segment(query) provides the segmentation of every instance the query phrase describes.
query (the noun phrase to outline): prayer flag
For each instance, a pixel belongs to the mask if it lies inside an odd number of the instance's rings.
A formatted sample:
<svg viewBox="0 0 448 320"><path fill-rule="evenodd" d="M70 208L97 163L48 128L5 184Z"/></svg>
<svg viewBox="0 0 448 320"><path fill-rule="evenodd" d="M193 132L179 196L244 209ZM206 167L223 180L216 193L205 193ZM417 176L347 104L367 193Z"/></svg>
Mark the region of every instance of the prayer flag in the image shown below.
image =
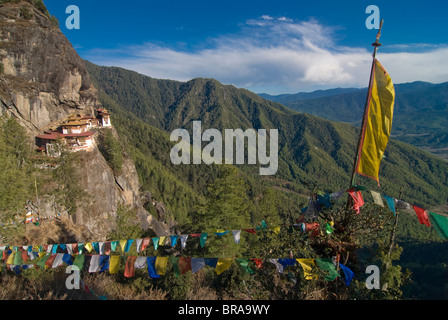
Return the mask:
<svg viewBox="0 0 448 320"><path fill-rule="evenodd" d="M93 250L93 247L91 243L87 243L86 245L85 243L85 248L87 249L89 253Z"/></svg>
<svg viewBox="0 0 448 320"><path fill-rule="evenodd" d="M332 281L338 277L339 275L334 264L333 263L330 259L325 258L323 259L315 259L315 263L316 262L318 267L322 270L327 271L327 273L324 278L324 280L328 281Z"/></svg>
<svg viewBox="0 0 448 320"><path fill-rule="evenodd" d="M179 263L179 259L181 258L172 256L170 258L173 270L176 278L180 276Z"/></svg>
<svg viewBox="0 0 448 320"><path fill-rule="evenodd" d="M141 269L145 268L147 261L146 257L142 256L141 256L137 257L137 258L135 262L135 268L137 269Z"/></svg>
<svg viewBox="0 0 448 320"><path fill-rule="evenodd" d="M120 256L115 255L111 255L113 256L110 256L109 267L109 272L110 274L114 274L118 273L120 258Z"/></svg>
<svg viewBox="0 0 448 320"><path fill-rule="evenodd" d="M115 252L118 244L120 242L118 241L112 241L111 244L111 250Z"/></svg>
<svg viewBox="0 0 448 320"><path fill-rule="evenodd" d="M161 275L165 275L168 259L170 257L157 257L155 262L155 266L157 273L157 274Z"/></svg>
<svg viewBox="0 0 448 320"><path fill-rule="evenodd" d="M363 127L361 129L361 137L356 172L376 180L379 186L378 174L381 160L384 154L391 133L394 107L395 93L394 87L391 78L383 66L375 59L372 66L372 79L368 97L367 108L364 115Z"/></svg>
<svg viewBox="0 0 448 320"><path fill-rule="evenodd" d="M240 243L240 238L241 230L234 230L231 232L233 233L234 241L237 245L238 244Z"/></svg>
<svg viewBox="0 0 448 320"><path fill-rule="evenodd" d="M202 233L200 236L200 244L202 248L206 245L205 244L208 234L206 233Z"/></svg>
<svg viewBox="0 0 448 320"><path fill-rule="evenodd" d="M430 216L430 221L431 219L432 224L441 238L446 239L448 239L448 218L445 216L440 215L433 212L429 212Z"/></svg>
<svg viewBox="0 0 448 320"><path fill-rule="evenodd" d="M127 240L119 240L119 243L123 253L124 251L125 253L125 249L127 242Z"/></svg>
<svg viewBox="0 0 448 320"><path fill-rule="evenodd" d="M359 214L360 210L360 206L361 208L364 204L364 202L361 191L359 190L351 189L347 191L350 194L354 201L353 208L356 213Z"/></svg>
<svg viewBox="0 0 448 320"><path fill-rule="evenodd" d="M196 273L197 272L203 268L205 267L205 262L204 258L191 258L191 269L192 273Z"/></svg>
<svg viewBox="0 0 448 320"><path fill-rule="evenodd" d="M234 258L219 258L217 264L215 268L216 273L219 275L230 267L232 263L233 259Z"/></svg>
<svg viewBox="0 0 448 320"><path fill-rule="evenodd" d="M191 270L191 257L181 257L179 261L179 268L182 275Z"/></svg>
<svg viewBox="0 0 448 320"><path fill-rule="evenodd" d="M312 280L317 278L317 276L313 273L313 269L315 266L315 259L296 259L304 270L304 275L306 280Z"/></svg>
<svg viewBox="0 0 448 320"><path fill-rule="evenodd" d="M157 273L155 265L156 257L147 257L147 265L148 273L151 278L158 278L161 276L157 274Z"/></svg>
<svg viewBox="0 0 448 320"><path fill-rule="evenodd" d="M124 276L129 278L135 276L135 261L137 257L135 256L128 256L127 259L125 267Z"/></svg>
<svg viewBox="0 0 448 320"><path fill-rule="evenodd" d="M375 204L380 205L378 206L384 207L383 200L382 202L381 194L375 191L371 190L371 194L373 198Z"/></svg>
<svg viewBox="0 0 448 320"><path fill-rule="evenodd" d="M347 287L348 286L349 286L354 276L354 274L352 270L345 266L341 264L339 264L339 266L343 271L345 278L344 276L344 281Z"/></svg>
<svg viewBox="0 0 448 320"><path fill-rule="evenodd" d="M91 273L95 273L99 271L100 265L100 255L92 255L90 262L89 271Z"/></svg>
<svg viewBox="0 0 448 320"><path fill-rule="evenodd" d="M182 235L180 236L181 242L181 247L184 248L185 248L187 239L188 237L188 235Z"/></svg>
<svg viewBox="0 0 448 320"><path fill-rule="evenodd" d="M421 225L422 224L423 224L429 227L431 227L431 224L429 219L425 210L414 205L413 206L413 207L417 215L418 219Z"/></svg>
<svg viewBox="0 0 448 320"><path fill-rule="evenodd" d="M106 255L100 255L100 269L99 271L100 273L105 271L105 270L109 269L110 262L110 256Z"/></svg>
<svg viewBox="0 0 448 320"><path fill-rule="evenodd" d="M126 242L125 249L124 247L124 252L129 252L129 251L134 240L135 239L128 239Z"/></svg>
<svg viewBox="0 0 448 320"><path fill-rule="evenodd" d="M100 253L99 244L98 242L92 242L92 246L94 249L96 253Z"/></svg>
<svg viewBox="0 0 448 320"><path fill-rule="evenodd" d="M148 238L144 238L142 242L141 251L145 250L148 245L149 245L150 241L150 239Z"/></svg>
<svg viewBox="0 0 448 320"><path fill-rule="evenodd" d="M268 261L275 265L277 270L279 273L283 273L284 269L284 266L278 262L278 259L269 259Z"/></svg>
<svg viewBox="0 0 448 320"><path fill-rule="evenodd" d="M262 268L263 260L261 259L252 258L254 259L250 259L255 263L255 265L258 269Z"/></svg>
<svg viewBox="0 0 448 320"><path fill-rule="evenodd" d="M384 195L383 195L386 200L387 203L389 208L394 214L394 215L396 214L395 203L395 202L394 198Z"/></svg>
<svg viewBox="0 0 448 320"><path fill-rule="evenodd" d="M218 259L219 258L204 258L205 264L213 268L216 268L217 263Z"/></svg>
<svg viewBox="0 0 448 320"><path fill-rule="evenodd" d="M63 263L63 259L64 253L57 253L52 265L52 268L56 268L61 266Z"/></svg>
<svg viewBox="0 0 448 320"><path fill-rule="evenodd" d="M238 258L236 259L235 259L240 268L242 269L244 273L249 274L254 274L254 272L249 266L249 261L248 259Z"/></svg>
<svg viewBox="0 0 448 320"><path fill-rule="evenodd" d="M159 245L159 237L156 237L152 238L152 239L154 247L154 250L158 250L157 249Z"/></svg>
<svg viewBox="0 0 448 320"><path fill-rule="evenodd" d="M82 254L78 254L78 256L77 254L73 263L73 265L77 266L80 269L78 270L82 270L82 269L84 265L85 257L86 256Z"/></svg>
<svg viewBox="0 0 448 320"><path fill-rule="evenodd" d="M142 251L141 250L143 239L136 239L136 251L138 252Z"/></svg>
<svg viewBox="0 0 448 320"><path fill-rule="evenodd" d="M171 244L173 248L175 245L176 245L178 237L177 235L173 235L175 236L170 236L171 240Z"/></svg>

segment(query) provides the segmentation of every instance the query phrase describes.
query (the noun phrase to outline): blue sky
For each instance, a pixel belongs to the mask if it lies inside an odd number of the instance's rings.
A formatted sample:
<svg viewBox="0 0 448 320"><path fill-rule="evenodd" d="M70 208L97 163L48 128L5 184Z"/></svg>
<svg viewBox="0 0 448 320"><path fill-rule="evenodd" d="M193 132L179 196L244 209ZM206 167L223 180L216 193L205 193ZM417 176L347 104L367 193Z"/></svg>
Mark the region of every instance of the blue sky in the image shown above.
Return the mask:
<svg viewBox="0 0 448 320"><path fill-rule="evenodd" d="M79 0L43 0L49 11L59 19L61 30L71 42L81 57L99 65L123 67L155 78L187 81L195 77L214 78L223 83L245 88L258 93L264 92L272 94L289 93L339 87L363 87L367 86L372 47L377 31L367 29L365 23L370 14L365 12L368 5L377 5L384 24L378 58L390 73L395 84L420 80L438 83L448 81L448 40L446 18L448 3L444 1L353 0L336 2L327 0L311 1L288 0L266 1L241 0L237 1L170 0L166 1L138 0L119 1ZM67 30L65 22L69 15L65 12L68 5L77 5L80 11L80 29Z"/></svg>

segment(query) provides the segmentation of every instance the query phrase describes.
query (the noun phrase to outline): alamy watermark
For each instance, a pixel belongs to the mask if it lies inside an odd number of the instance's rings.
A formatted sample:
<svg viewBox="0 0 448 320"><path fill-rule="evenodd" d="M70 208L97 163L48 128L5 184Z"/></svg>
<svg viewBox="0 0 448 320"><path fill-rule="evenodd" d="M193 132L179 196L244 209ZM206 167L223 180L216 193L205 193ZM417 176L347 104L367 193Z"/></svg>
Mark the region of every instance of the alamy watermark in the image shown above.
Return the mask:
<svg viewBox="0 0 448 320"><path fill-rule="evenodd" d="M171 149L170 156L171 162L176 165L181 164L245 164L245 159L247 155L247 164L251 165L260 164L259 175L273 175L277 172L278 166L278 129L269 129L269 154L267 153L268 143L267 144L268 136L266 129L248 129L244 131L241 129L224 129L224 143L222 133L216 129L208 129L202 132L202 126L201 121L193 121L193 126L192 139L187 129L175 129L170 136L170 140L179 142ZM202 142L209 142L203 149ZM247 144L247 153L244 151ZM223 155L223 144L224 146L224 158Z"/></svg>

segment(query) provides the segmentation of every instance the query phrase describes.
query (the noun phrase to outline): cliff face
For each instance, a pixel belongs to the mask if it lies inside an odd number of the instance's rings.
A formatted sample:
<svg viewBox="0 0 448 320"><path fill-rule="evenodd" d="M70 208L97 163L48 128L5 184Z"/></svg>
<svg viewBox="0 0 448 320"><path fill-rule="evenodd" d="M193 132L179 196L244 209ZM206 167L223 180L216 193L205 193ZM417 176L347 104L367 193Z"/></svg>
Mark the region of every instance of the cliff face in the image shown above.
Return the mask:
<svg viewBox="0 0 448 320"><path fill-rule="evenodd" d="M12 113L30 130L35 131L54 121L59 121L75 111L84 111L90 114L97 103L96 90L91 83L88 73L82 60L62 33L46 16L27 2L9 3L0 6L0 60L3 66L4 73L0 81L1 89L0 93L2 108Z"/></svg>
<svg viewBox="0 0 448 320"><path fill-rule="evenodd" d="M87 115L94 115L94 111L99 105L96 89L92 84L84 63L57 26L52 23L49 18L27 2L0 4L0 60L3 72L0 76L0 113L15 117L19 123L27 129L31 140L51 125L58 123L69 115L75 113L83 113ZM138 176L133 161L124 154L124 164L120 175L117 177L95 145L92 152L82 152L79 171L81 186L88 195L88 201L80 205L72 215L61 220L66 224L57 230L72 230L72 241L87 241L93 239L103 239L114 227L113 221L119 204L137 208L139 220L144 229L150 227L151 217L141 206L139 198L139 187ZM40 199L40 207L44 209L46 216L56 214L61 208L51 203L53 199ZM43 223L41 228L29 227L34 239L41 229L41 235L51 241L58 241L58 235L44 235L46 228ZM159 234L163 229L157 228Z"/></svg>

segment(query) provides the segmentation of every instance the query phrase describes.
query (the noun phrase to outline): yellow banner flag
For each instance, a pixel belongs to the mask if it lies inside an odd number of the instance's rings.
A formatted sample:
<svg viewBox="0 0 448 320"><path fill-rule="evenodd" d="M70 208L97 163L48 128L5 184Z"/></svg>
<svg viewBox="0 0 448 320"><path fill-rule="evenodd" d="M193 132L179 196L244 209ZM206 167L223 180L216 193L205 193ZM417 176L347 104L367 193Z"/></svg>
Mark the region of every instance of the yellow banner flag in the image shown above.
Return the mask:
<svg viewBox="0 0 448 320"><path fill-rule="evenodd" d="M379 183L378 175L380 164L382 158L390 136L392 125L395 96L395 91L391 78L383 66L375 59L373 63L372 76L372 81L368 98L367 108L364 119L358 156L358 162L356 170L359 174L375 179Z"/></svg>
<svg viewBox="0 0 448 320"><path fill-rule="evenodd" d="M160 275L165 275L168 259L168 257L157 257L155 262L155 266L157 274Z"/></svg>
<svg viewBox="0 0 448 320"><path fill-rule="evenodd" d="M87 243L86 242L85 247L88 251L90 253L93 249L93 247L91 243Z"/></svg>
<svg viewBox="0 0 448 320"><path fill-rule="evenodd" d="M113 274L118 273L120 258L120 256L115 255L111 255L113 256L110 256L109 269L110 274Z"/></svg>
<svg viewBox="0 0 448 320"><path fill-rule="evenodd" d="M316 266L315 263L315 259L310 258L308 259L296 259L297 262L302 266L304 273L305 279L308 280L312 280L317 278L317 274L313 274L313 270Z"/></svg>
<svg viewBox="0 0 448 320"><path fill-rule="evenodd" d="M218 276L220 274L229 268L230 268L231 265L234 259L232 258L219 258L217 264L215 268L215 270Z"/></svg>

